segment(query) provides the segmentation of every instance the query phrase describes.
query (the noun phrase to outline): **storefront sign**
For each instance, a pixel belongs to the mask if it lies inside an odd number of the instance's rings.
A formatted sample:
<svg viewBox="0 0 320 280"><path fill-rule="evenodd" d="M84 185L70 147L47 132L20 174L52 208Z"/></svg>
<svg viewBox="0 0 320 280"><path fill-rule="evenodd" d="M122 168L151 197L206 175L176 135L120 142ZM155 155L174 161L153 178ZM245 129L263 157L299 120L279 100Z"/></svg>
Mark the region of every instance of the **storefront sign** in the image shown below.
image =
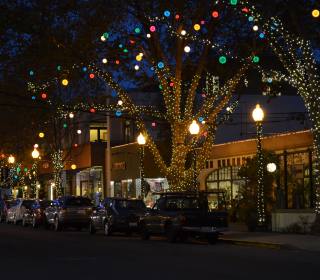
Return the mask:
<svg viewBox="0 0 320 280"><path fill-rule="evenodd" d="M115 162L117 163L113 163L112 168L114 170L125 170L126 168L126 162Z"/></svg>

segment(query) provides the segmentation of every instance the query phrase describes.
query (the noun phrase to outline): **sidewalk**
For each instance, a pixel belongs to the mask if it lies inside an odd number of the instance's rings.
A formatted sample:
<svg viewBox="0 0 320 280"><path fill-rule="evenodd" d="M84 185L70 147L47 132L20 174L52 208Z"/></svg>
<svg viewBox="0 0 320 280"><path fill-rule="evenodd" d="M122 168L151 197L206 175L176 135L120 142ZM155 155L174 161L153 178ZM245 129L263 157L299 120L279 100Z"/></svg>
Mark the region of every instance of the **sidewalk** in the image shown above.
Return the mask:
<svg viewBox="0 0 320 280"><path fill-rule="evenodd" d="M271 248L276 249L293 249L320 252L320 236L310 235L278 233L268 232L247 232L245 226L234 224L236 225L230 225L230 231L223 233L225 234L219 238L224 242L229 243L237 245L250 246Z"/></svg>

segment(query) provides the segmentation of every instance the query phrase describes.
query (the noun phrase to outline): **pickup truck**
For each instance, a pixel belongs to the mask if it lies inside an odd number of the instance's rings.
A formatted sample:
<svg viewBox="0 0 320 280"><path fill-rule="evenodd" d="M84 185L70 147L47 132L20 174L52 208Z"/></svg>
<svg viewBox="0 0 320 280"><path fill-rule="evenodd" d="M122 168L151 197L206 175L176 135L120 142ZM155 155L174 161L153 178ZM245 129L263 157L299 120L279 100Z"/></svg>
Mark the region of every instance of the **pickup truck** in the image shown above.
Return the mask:
<svg viewBox="0 0 320 280"><path fill-rule="evenodd" d="M228 216L226 208L224 204L224 200L219 198L223 197L223 192L218 192L210 193L206 192L198 193L184 193L163 193L152 208L140 220L141 239L146 240L152 235L165 235L170 242L174 242L179 239L184 242L189 237L205 237L210 244L215 244L222 231L227 230L228 224ZM212 203L212 196L216 197L216 207L209 207Z"/></svg>

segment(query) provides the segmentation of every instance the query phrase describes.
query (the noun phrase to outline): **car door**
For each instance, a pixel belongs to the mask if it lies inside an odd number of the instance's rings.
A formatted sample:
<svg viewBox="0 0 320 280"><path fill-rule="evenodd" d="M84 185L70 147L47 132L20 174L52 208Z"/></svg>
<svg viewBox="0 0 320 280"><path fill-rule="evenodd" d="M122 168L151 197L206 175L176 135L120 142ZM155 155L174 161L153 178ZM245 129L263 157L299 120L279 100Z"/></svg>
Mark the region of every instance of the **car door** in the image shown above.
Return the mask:
<svg viewBox="0 0 320 280"><path fill-rule="evenodd" d="M49 206L47 207L45 212L46 218L49 223L53 223L54 221L55 214L55 210L57 203L56 201L51 201Z"/></svg>
<svg viewBox="0 0 320 280"><path fill-rule="evenodd" d="M21 214L21 208L23 200L21 200L23 199L19 200L17 204L14 208L14 218L17 222L18 221L22 219Z"/></svg>
<svg viewBox="0 0 320 280"><path fill-rule="evenodd" d="M161 231L161 223L162 219L161 214L161 209L164 201L161 197L155 204L151 210L146 213L146 220L145 218L146 225L148 228L148 230L154 233L160 233Z"/></svg>

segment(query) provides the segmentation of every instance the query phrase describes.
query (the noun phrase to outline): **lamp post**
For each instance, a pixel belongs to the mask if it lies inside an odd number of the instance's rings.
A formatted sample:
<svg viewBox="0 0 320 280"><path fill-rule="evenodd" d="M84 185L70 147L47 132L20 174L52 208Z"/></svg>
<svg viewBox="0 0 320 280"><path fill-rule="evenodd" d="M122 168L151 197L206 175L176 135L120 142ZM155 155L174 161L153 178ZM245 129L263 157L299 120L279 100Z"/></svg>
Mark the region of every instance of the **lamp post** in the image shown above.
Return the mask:
<svg viewBox="0 0 320 280"><path fill-rule="evenodd" d="M141 196L143 199L145 194L144 183L144 147L146 143L146 139L142 133L141 132L137 138L137 141L140 147L139 146L140 152L140 176L141 192Z"/></svg>
<svg viewBox="0 0 320 280"><path fill-rule="evenodd" d="M257 181L257 205L258 225L260 225L261 226L265 224L266 220L265 213L264 190L264 165L263 163L262 144L261 140L262 136L262 124L264 117L264 112L260 106L258 103L252 113L252 117L256 124L257 132L257 158L258 162Z"/></svg>
<svg viewBox="0 0 320 280"><path fill-rule="evenodd" d="M36 186L36 198L39 199L39 195L41 187L41 186L37 181Z"/></svg>
<svg viewBox="0 0 320 280"><path fill-rule="evenodd" d="M197 180L196 163L196 146L195 148L196 142L196 137L199 133L200 132L200 128L198 124L195 120L193 120L189 127L189 131L193 138L192 143L193 164L193 188L197 190Z"/></svg>

